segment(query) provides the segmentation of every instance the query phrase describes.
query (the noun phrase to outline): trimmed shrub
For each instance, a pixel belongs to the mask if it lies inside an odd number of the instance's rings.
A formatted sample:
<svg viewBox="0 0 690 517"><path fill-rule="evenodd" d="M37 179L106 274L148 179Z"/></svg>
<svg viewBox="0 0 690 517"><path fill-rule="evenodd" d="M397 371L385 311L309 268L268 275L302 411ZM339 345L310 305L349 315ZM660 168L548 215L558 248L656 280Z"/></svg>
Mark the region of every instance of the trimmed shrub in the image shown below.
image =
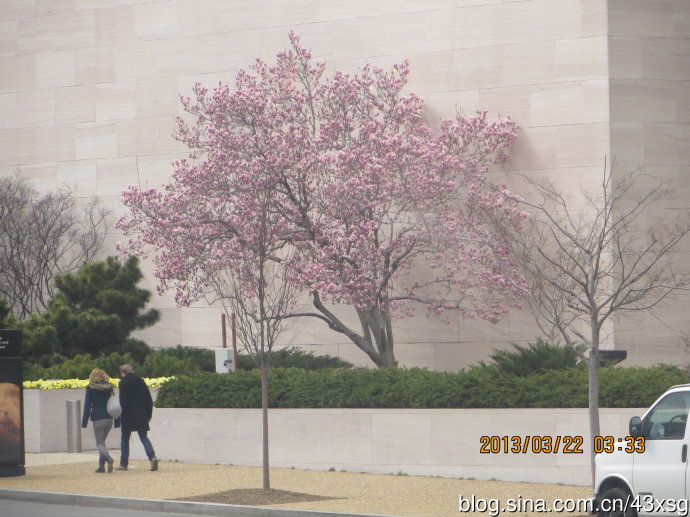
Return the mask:
<svg viewBox="0 0 690 517"><path fill-rule="evenodd" d="M215 372L215 355L213 350L197 347L177 345L176 347L171 347L156 349L154 352L159 355L173 357L192 364L196 370L211 372Z"/></svg>
<svg viewBox="0 0 690 517"><path fill-rule="evenodd" d="M64 379L88 379L91 371L95 368L100 368L107 372L110 377L119 378L119 366L125 363L132 364L136 369L137 363L130 354L113 353L94 358L87 354L81 354L69 359L63 357L59 362L48 367L41 367L35 364L24 362L24 380L31 381L44 380L51 379L55 380Z"/></svg>
<svg viewBox="0 0 690 517"><path fill-rule="evenodd" d="M327 355L318 355L296 348L289 347L272 351L271 356L271 367L284 368L299 368L308 370L334 368L352 368L353 364L338 357ZM251 357L245 353L238 353L238 370L250 370L258 368Z"/></svg>
<svg viewBox="0 0 690 517"><path fill-rule="evenodd" d="M539 337L535 343L529 343L526 347L513 343L513 350L498 350L489 356L492 362L487 365L480 361L480 367L492 367L503 373L519 376L525 376L537 373L542 373L552 370L560 370L572 368L578 365L579 359L577 352L571 347L557 345L546 342Z"/></svg>
<svg viewBox="0 0 690 517"><path fill-rule="evenodd" d="M278 408L485 408L588 407L587 370L579 367L562 370L554 370L523 377L497 373L489 368L478 367L457 373L435 372L423 369L356 369L308 370L293 368L272 368L269 377L269 405ZM188 377L178 377L169 381L159 390L157 407L217 407L260 408L260 379L257 369L226 374L201 373ZM648 368L605 367L600 370L601 407L647 407L670 386L688 381L688 374L679 367L661 365Z"/></svg>
<svg viewBox="0 0 690 517"><path fill-rule="evenodd" d="M88 354L80 354L70 359L64 356L56 355L50 356L50 364L39 364L29 358L25 359L23 366L25 380L86 378L94 367L102 368L112 377L117 377L119 366L125 363L132 364L140 375L148 377L165 377L181 375L191 376L199 372L215 372L215 355L213 350L196 347L177 346L168 348L150 349L141 341L134 339L127 339L125 345L117 352L94 357ZM332 356L316 356L312 353L296 349L280 349L272 354L272 364L279 367L295 367L304 369L341 368L350 368L353 364ZM240 370L252 370L256 368L250 357L239 354L238 361Z"/></svg>
<svg viewBox="0 0 690 517"><path fill-rule="evenodd" d="M40 376L37 378L29 378L25 375L25 380L54 379L68 379L73 378L88 379L91 371L95 368L99 367L97 361L87 354L79 354L70 359L66 359L64 362L45 368L37 367L33 374Z"/></svg>
<svg viewBox="0 0 690 517"><path fill-rule="evenodd" d="M690 376L687 370L676 366L668 365L657 365L649 368L641 367L610 367L601 369L607 373L600 376L600 406L605 407L647 407L671 386L688 383L690 382ZM619 401L623 401L623 405L615 406Z"/></svg>

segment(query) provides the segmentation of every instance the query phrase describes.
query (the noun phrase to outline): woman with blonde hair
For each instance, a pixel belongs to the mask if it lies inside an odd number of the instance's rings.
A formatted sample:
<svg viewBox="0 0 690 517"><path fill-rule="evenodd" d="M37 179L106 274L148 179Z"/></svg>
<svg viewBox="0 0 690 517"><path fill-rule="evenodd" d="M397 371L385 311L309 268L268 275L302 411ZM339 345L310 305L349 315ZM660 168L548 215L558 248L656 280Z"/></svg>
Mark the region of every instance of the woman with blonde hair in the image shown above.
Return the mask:
<svg viewBox="0 0 690 517"><path fill-rule="evenodd" d="M89 419L93 422L94 433L97 447L99 451L99 462L98 467L95 472L100 473L105 472L106 463L108 473L111 473L113 469L113 459L108 452L105 442L108 435L113 426L113 418L108 414L107 407L107 403L109 398L114 395L114 385L110 383L110 379L106 372L98 368L94 368L91 372L89 379L89 384L86 389L82 422L82 427L86 429ZM120 417L115 420L115 428L120 427Z"/></svg>

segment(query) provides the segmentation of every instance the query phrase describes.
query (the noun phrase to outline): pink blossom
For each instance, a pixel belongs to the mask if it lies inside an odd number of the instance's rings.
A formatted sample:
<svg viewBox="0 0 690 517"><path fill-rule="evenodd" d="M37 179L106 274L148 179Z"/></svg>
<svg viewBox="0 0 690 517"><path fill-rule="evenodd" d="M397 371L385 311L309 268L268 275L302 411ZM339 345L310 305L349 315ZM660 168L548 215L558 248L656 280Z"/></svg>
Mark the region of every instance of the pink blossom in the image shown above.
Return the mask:
<svg viewBox="0 0 690 517"><path fill-rule="evenodd" d="M468 318L478 317L495 322L516 304L522 279L516 272L509 242L501 236L501 226L518 227L526 214L519 209L518 198L503 186L492 184L485 175L490 166L505 159L507 150L516 138L517 124L508 118L490 120L486 112L444 120L436 132L423 123L423 101L415 95L402 93L410 70L406 61L387 71L368 65L353 73L338 71L326 78L323 63L315 63L296 35L290 34L291 48L278 54L274 66L259 60L237 74L234 87L221 83L212 90L197 83L193 96L179 98L188 117L178 117L175 137L190 148L190 157L174 162L172 181L159 190L130 187L122 196L130 212L116 223L132 239L124 248L133 253L152 251L161 290L174 289L177 303L186 306L207 292L217 275L238 270L249 285L254 281L250 265L268 237L271 257L296 285L322 300L353 306L357 311L383 323L393 316L409 316L418 302L439 316L453 310ZM404 280L426 263L431 272L427 280Z"/></svg>

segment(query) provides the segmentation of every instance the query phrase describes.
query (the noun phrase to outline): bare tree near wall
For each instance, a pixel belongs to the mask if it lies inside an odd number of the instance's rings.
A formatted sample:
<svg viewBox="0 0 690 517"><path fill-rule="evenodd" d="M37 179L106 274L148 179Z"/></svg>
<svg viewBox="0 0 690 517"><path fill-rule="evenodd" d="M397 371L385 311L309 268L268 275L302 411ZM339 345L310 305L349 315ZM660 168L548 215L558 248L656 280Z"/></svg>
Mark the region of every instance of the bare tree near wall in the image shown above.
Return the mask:
<svg viewBox="0 0 690 517"><path fill-rule="evenodd" d="M650 217L651 212L669 193L663 184L639 171L624 174L617 178L612 167L605 167L602 181L596 193L583 191L584 205L576 204L550 182L526 178L539 200L535 202L524 201L531 214L522 233L512 234L517 244L518 259L530 287L525 293L541 326L556 332L570 348L583 343L586 347L582 359L588 364L590 433L592 437L600 434L598 368L600 363L599 354L605 324L615 317L624 317L658 308L688 287L690 276L688 268L674 259L673 253L690 230L688 215L672 219ZM652 180L653 185L646 187L641 184ZM594 453L590 461L594 475Z"/></svg>
<svg viewBox="0 0 690 517"><path fill-rule="evenodd" d="M14 315L20 319L26 318L29 314L44 311L54 291L53 279L56 275L76 271L85 263L91 261L100 250L105 238L107 211L95 201L85 205L80 215L73 196L74 191L66 187L42 195L27 182L18 175L0 177L0 297L8 301Z"/></svg>

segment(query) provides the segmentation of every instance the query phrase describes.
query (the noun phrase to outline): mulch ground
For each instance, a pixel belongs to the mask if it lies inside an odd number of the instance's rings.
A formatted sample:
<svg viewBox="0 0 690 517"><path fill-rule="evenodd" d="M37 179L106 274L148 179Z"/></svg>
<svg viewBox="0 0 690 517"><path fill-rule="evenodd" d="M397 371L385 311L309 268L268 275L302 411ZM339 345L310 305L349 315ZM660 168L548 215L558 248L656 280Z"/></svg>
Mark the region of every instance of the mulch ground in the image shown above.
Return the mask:
<svg viewBox="0 0 690 517"><path fill-rule="evenodd" d="M265 490L261 489L235 489L226 491L176 499L182 501L203 502L223 504L245 505L252 506L260 506L284 504L289 504L337 499L332 497L282 490L272 489Z"/></svg>

